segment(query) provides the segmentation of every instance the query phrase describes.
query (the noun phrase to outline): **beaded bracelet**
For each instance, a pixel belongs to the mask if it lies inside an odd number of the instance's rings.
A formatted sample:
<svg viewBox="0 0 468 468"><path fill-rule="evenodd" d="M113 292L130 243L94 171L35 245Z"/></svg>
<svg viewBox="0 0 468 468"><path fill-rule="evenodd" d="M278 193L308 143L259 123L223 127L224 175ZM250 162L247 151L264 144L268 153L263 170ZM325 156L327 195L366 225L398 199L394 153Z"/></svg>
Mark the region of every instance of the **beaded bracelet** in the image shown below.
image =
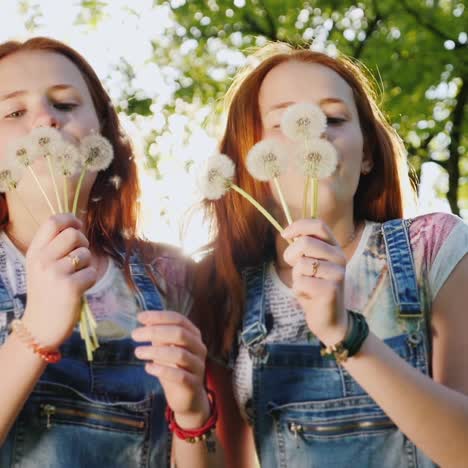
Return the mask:
<svg viewBox="0 0 468 468"><path fill-rule="evenodd" d="M363 315L352 311L348 311L349 319L351 322L351 328L343 340L333 345L325 346L321 342L321 356L333 356L338 363L340 364L346 361L350 357L354 356L360 349L364 341L367 337L369 333L369 328L364 316Z"/></svg>
<svg viewBox="0 0 468 468"><path fill-rule="evenodd" d="M48 363L55 364L61 360L62 356L59 350L53 350L47 349L40 345L33 337L22 321L18 319L14 319L11 323L11 328L13 333L24 343L30 348L46 362Z"/></svg>
<svg viewBox="0 0 468 468"><path fill-rule="evenodd" d="M190 443L195 443L201 441L206 441L212 434L217 422L218 416L216 404L215 393L211 390L207 389L208 398L210 407L210 417L202 427L190 430L181 428L175 420L174 412L168 405L166 409L166 419L168 423L170 431L174 433L177 437Z"/></svg>

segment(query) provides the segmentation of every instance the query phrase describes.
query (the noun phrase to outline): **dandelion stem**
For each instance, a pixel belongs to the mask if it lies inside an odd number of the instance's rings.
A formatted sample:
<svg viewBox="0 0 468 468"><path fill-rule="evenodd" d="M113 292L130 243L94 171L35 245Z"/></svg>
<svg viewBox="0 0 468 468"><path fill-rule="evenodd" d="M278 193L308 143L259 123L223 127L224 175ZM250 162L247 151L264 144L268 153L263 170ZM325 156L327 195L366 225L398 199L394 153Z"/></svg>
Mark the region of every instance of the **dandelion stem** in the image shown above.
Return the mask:
<svg viewBox="0 0 468 468"><path fill-rule="evenodd" d="M92 361L93 360L92 349L92 344L89 337L88 324L86 314L87 316L86 311L84 307L81 308L80 319L80 331L82 339L85 341L87 357L88 361Z"/></svg>
<svg viewBox="0 0 468 468"><path fill-rule="evenodd" d="M312 219L317 218L318 196L318 178L316 177L312 177L311 180L311 215Z"/></svg>
<svg viewBox="0 0 468 468"><path fill-rule="evenodd" d="M51 158L50 155L47 155L46 158L47 159L49 172L53 183L57 203L58 207L60 213L63 213L63 209L60 196L58 190L57 182L56 181L55 172L53 167L53 163Z"/></svg>
<svg viewBox="0 0 468 468"><path fill-rule="evenodd" d="M67 176L64 175L63 191L64 203L64 207L65 211L64 212L68 213L69 211L69 206L68 187L68 181Z"/></svg>
<svg viewBox="0 0 468 468"><path fill-rule="evenodd" d="M15 193L18 197L19 200L22 205L31 217L38 227L40 224L33 214L32 213L27 204L24 200L20 195L18 191L15 191Z"/></svg>
<svg viewBox="0 0 468 468"><path fill-rule="evenodd" d="M287 203L285 199L279 183L278 177L274 177L273 180L276 189L279 196L282 207L288 223L289 225L292 224L292 219Z"/></svg>
<svg viewBox="0 0 468 468"><path fill-rule="evenodd" d="M73 203L72 212L75 216L76 214L79 196L80 193L83 180L86 173L86 168L84 167L80 175L80 176L75 193Z"/></svg>
<svg viewBox="0 0 468 468"><path fill-rule="evenodd" d="M235 184L231 183L230 187L237 192L251 203L256 209L260 211L260 213L264 215L267 220L272 224L279 233L282 233L284 229L268 211L254 199L251 195L246 192L241 188ZM288 241L290 244L291 242L289 239Z"/></svg>
<svg viewBox="0 0 468 468"><path fill-rule="evenodd" d="M30 165L28 165L28 168L32 175L34 179L45 199L53 215L57 214L55 209L51 203L42 185L36 175L34 171Z"/></svg>
<svg viewBox="0 0 468 468"><path fill-rule="evenodd" d="M304 220L307 216L307 211L309 194L310 186L310 176L306 176L305 185L304 183L303 202L302 213L302 217Z"/></svg>

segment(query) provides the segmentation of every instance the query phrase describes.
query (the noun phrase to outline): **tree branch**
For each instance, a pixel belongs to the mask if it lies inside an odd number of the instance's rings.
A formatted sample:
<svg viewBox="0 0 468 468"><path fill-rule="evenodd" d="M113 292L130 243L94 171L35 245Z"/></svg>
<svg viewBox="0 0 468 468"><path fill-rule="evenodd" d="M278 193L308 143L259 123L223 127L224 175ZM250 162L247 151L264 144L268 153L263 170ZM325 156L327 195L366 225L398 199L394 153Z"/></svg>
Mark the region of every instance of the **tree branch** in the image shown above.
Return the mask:
<svg viewBox="0 0 468 468"><path fill-rule="evenodd" d="M431 32L445 41L449 40L455 43L455 50L463 46L458 40L451 37L446 33L438 28L428 20L424 19L420 12L416 9L409 6L406 0L401 0L401 3L407 13L411 15L420 25L424 27Z"/></svg>
<svg viewBox="0 0 468 468"><path fill-rule="evenodd" d="M458 150L462 136L462 130L464 118L465 116L464 109L468 101L468 76L464 76L461 87L457 96L457 100L452 117L452 126L451 139L449 147L449 158L447 161L447 168L449 179L449 188L447 193L447 197L453 213L459 215L458 198L458 193L460 174L460 169L459 165L460 155Z"/></svg>

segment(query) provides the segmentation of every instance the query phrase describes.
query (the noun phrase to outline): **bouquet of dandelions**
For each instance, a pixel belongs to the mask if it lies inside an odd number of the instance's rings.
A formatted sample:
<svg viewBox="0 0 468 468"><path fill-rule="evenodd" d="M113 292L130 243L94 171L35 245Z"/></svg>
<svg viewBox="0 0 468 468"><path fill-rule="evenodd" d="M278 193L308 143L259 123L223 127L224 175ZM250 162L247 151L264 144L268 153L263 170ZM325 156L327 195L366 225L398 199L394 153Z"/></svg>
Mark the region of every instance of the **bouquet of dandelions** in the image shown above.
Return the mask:
<svg viewBox="0 0 468 468"><path fill-rule="evenodd" d="M310 196L310 216L316 219L318 204L318 181L333 174L337 165L337 153L334 147L328 140L321 138L326 128L327 122L326 116L317 105L306 103L298 103L287 108L281 120L281 130L288 138L296 143L294 158L301 172L305 177L302 214L305 219L307 215L308 201Z"/></svg>
<svg viewBox="0 0 468 468"><path fill-rule="evenodd" d="M335 171L337 163L337 154L333 145L321 137L326 127L326 117L319 107L312 104L300 103L290 106L285 112L281 121L281 130L293 143L293 156L299 169L305 176L302 216L306 218L309 196L311 202L310 215L313 219L317 217L318 195L318 180L329 176ZM292 224L292 218L280 185L280 176L285 173L291 158L288 157L288 147L272 137L261 141L254 145L247 154L246 161L247 170L255 179L265 182L272 182L278 195L282 209L288 224ZM249 194L233 182L235 173L235 163L225 154L215 154L206 161L204 169L200 173L198 183L201 192L205 199L215 200L221 198L228 190L233 189L246 199L281 233L284 229L275 218Z"/></svg>
<svg viewBox="0 0 468 468"><path fill-rule="evenodd" d="M0 169L0 193L15 190L24 172L29 170L52 214L70 212L69 188L70 178L80 173L79 178L72 202L71 212L76 215L81 188L84 177L88 171L94 172L105 170L110 164L113 158L113 149L108 140L96 133L92 133L84 137L77 146L65 141L58 130L52 128L41 127L33 130L27 135L16 140L9 145L5 161ZM94 352L99 345L96 333L97 324L85 296L84 295L81 309L79 323L80 335L85 342L88 361L92 361ZM42 157L46 159L55 194L56 206L52 203L35 172L32 166L35 160ZM59 177L63 178L63 194L59 193L57 181ZM77 266L79 259L70 256L72 263ZM27 204L23 203L28 211Z"/></svg>

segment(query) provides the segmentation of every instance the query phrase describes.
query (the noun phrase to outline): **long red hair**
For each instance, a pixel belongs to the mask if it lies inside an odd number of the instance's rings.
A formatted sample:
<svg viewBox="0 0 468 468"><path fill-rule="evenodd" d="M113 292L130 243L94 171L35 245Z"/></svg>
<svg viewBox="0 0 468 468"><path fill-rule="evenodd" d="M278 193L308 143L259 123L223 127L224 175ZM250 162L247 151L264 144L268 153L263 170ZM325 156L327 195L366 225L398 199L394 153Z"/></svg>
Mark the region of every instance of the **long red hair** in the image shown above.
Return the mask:
<svg viewBox="0 0 468 468"><path fill-rule="evenodd" d="M129 140L125 136L119 123L117 114L108 95L93 69L80 54L68 46L56 40L44 37L36 37L24 42L10 41L0 44L0 60L10 55L24 51L43 51L61 54L70 60L80 71L89 89L100 124L102 135L110 141L114 149L114 158L110 166L104 171L99 172L90 194L87 209L87 237L94 252L98 254L107 254L120 261L119 250L124 250L128 252L136 239L136 227L139 208L138 201L140 191L137 175L137 170ZM4 194L0 194L0 229L5 229L9 221L8 207ZM117 188L110 179L116 175L121 184Z"/></svg>
<svg viewBox="0 0 468 468"><path fill-rule="evenodd" d="M361 177L354 199L354 216L356 220L366 219L381 222L403 216L403 188L411 184L404 184L408 178L404 148L400 139L377 106L375 93L371 83L363 69L347 57L333 58L325 54L303 49L297 49L284 43L272 43L260 49L250 59L250 64L237 75L226 97L227 109L227 124L220 145L220 151L228 155L236 165L235 181L262 204L268 207L272 199L268 184L255 180L246 169L245 158L249 150L261 137L262 131L258 97L264 78L275 66L288 61L320 64L333 70L345 80L352 89L364 138L364 152L372 156L373 168L369 175ZM194 311L196 322L203 331L205 340L212 352L225 354L229 350L236 330L243 313L244 301L243 285L240 272L247 266L257 265L275 256L273 228L248 202L234 191L230 191L227 195L216 201L206 201L205 207L212 224L215 236L211 245L212 251L200 263L196 283L196 293Z"/></svg>

